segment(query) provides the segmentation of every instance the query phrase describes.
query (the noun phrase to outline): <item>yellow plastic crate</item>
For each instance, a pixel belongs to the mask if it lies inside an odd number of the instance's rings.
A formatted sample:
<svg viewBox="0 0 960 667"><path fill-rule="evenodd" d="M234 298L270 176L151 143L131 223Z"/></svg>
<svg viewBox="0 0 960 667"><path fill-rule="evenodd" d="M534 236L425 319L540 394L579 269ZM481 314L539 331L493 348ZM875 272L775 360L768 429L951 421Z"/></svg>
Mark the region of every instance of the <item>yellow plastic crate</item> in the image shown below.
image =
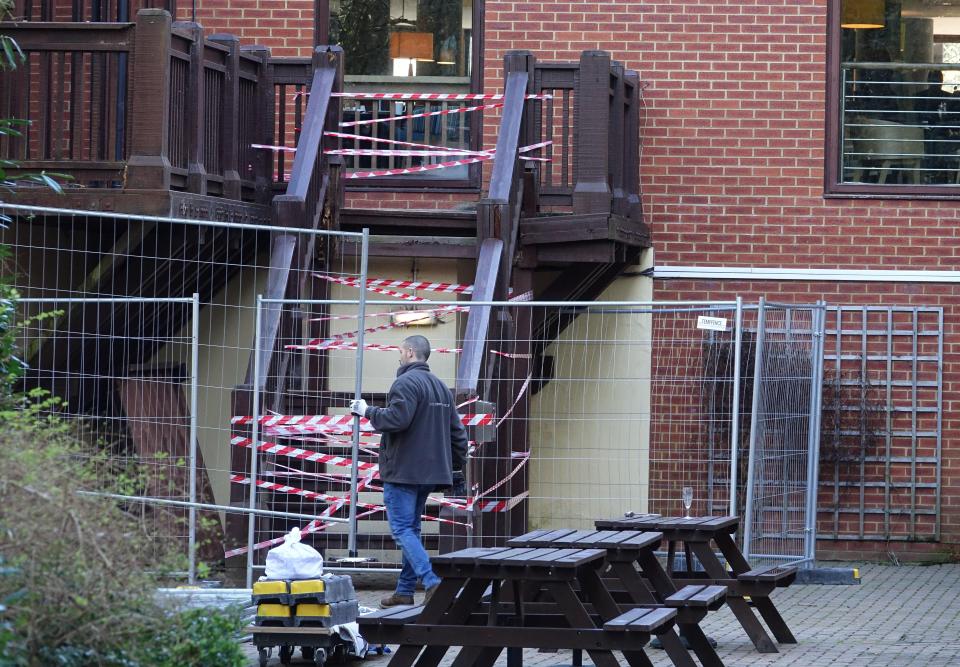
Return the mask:
<svg viewBox="0 0 960 667"><path fill-rule="evenodd" d="M327 617L331 616L331 605L325 604L302 603L297 605L296 606L296 615L298 618L303 617Z"/></svg>
<svg viewBox="0 0 960 667"><path fill-rule="evenodd" d="M267 603L262 603L257 606L257 614L255 620L255 625L276 625L287 626L291 624L293 619L291 607L285 604Z"/></svg>
<svg viewBox="0 0 960 667"><path fill-rule="evenodd" d="M312 579L308 580L295 580L291 582L290 589L290 593L294 595L321 594L325 592L325 581L321 579Z"/></svg>
<svg viewBox="0 0 960 667"><path fill-rule="evenodd" d="M254 583L252 589L252 596L253 602L258 604L269 603L288 605L290 602L288 581L283 580L273 580L269 581L259 581Z"/></svg>

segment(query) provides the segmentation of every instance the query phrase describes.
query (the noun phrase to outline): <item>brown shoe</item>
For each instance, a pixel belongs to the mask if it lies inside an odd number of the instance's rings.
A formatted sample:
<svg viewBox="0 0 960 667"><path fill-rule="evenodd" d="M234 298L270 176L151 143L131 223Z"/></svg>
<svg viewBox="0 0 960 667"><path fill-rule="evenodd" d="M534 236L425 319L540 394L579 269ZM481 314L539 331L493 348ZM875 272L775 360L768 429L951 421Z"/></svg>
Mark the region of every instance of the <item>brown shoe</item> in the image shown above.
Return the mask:
<svg viewBox="0 0 960 667"><path fill-rule="evenodd" d="M428 603L436 590L439 586L439 584L435 584L425 590L424 605Z"/></svg>
<svg viewBox="0 0 960 667"><path fill-rule="evenodd" d="M403 595L394 593L389 596L380 600L380 608L385 609L397 606L410 606L414 605L414 599L412 595Z"/></svg>

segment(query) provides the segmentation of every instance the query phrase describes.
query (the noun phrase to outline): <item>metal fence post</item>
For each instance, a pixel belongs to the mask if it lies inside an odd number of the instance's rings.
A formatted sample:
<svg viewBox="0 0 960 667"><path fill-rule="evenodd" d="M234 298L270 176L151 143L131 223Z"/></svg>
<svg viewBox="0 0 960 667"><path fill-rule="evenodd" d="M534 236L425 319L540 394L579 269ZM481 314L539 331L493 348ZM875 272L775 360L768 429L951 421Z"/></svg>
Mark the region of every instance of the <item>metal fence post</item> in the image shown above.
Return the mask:
<svg viewBox="0 0 960 667"><path fill-rule="evenodd" d="M763 364L763 352L766 302L764 297L760 297L758 306L757 331L755 349L754 372L753 399L748 456L748 464L742 551L749 562L752 532L755 471L756 443L760 427L760 388L763 376L762 370Z"/></svg>
<svg viewBox="0 0 960 667"><path fill-rule="evenodd" d="M199 363L198 355L199 351L199 319L200 307L199 294L194 292L193 296L191 322L191 365L189 447L189 498L191 505L189 510L188 545L188 580L190 584L195 583L196 579L197 487L198 387Z"/></svg>
<svg viewBox="0 0 960 667"><path fill-rule="evenodd" d="M812 369L809 430L806 521L804 535L804 562L806 567L813 567L815 562L816 544L817 500L819 481L819 452L822 400L824 335L826 315L825 301L817 301L817 307L813 313L814 319L812 349Z"/></svg>
<svg viewBox="0 0 960 667"><path fill-rule="evenodd" d="M253 358L252 406L251 445L249 509L256 510L256 483L258 472L258 459L260 403L261 354L262 298L262 294L258 294L256 300ZM251 512L248 524L248 541L246 581L246 588L252 588L253 579L255 532L255 515Z"/></svg>
<svg viewBox="0 0 960 667"><path fill-rule="evenodd" d="M730 463L730 492L729 515L737 515L737 498L738 468L737 464L739 453L739 425L741 369L742 349L742 326L743 304L742 297L737 296L736 301L735 329L733 382L732 389Z"/></svg>
<svg viewBox="0 0 960 667"><path fill-rule="evenodd" d="M361 245L357 346L355 365L355 384L354 399L361 399L363 373L363 365L365 338L365 320L367 269L369 230L364 227ZM349 515L348 558L358 558L357 541L357 520L359 457L360 416L354 416L353 425L351 449L352 458Z"/></svg>

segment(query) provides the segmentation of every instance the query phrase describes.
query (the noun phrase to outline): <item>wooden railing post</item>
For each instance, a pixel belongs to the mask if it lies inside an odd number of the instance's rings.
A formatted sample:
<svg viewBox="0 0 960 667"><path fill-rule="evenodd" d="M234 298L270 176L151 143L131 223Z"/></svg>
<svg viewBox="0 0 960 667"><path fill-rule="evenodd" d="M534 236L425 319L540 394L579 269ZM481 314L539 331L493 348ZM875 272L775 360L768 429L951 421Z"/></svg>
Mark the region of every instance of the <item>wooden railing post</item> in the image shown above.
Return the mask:
<svg viewBox="0 0 960 667"><path fill-rule="evenodd" d="M226 58L226 70L224 82L222 106L223 114L221 126L221 165L223 181L223 196L230 199L241 199L241 184L239 158L239 140L240 130L239 126L240 86L240 48L238 36L230 34L216 34L209 37L210 41L221 44L230 50Z"/></svg>
<svg viewBox="0 0 960 667"><path fill-rule="evenodd" d="M610 54L604 51L584 51L580 57L579 77L575 94L575 112L574 189L572 199L574 214L610 212L612 196L608 182L609 168L609 150L608 129L610 118Z"/></svg>
<svg viewBox="0 0 960 667"><path fill-rule="evenodd" d="M638 71L628 70L625 73L626 86L625 113L625 123L623 148L624 152L625 187L626 191L628 215L633 221L638 223L642 222L642 209L640 195L640 165L639 161L640 151L640 105L641 85Z"/></svg>
<svg viewBox="0 0 960 667"><path fill-rule="evenodd" d="M257 79L256 100L256 114L254 137L254 142L269 145L274 144L275 97L273 74L273 67L270 63L270 49L260 45L240 47L242 51L255 55L259 58L261 63ZM272 199L273 161L271 153L265 150L259 150L255 152L253 172L255 187L255 198L257 203L268 205Z"/></svg>
<svg viewBox="0 0 960 667"><path fill-rule="evenodd" d="M610 75L612 89L610 99L610 113L608 135L608 152L610 164L610 182L612 193L612 212L626 216L628 212L624 172L625 165L624 158L624 146L628 140L625 134L625 69L622 63L614 61L611 66Z"/></svg>
<svg viewBox="0 0 960 667"><path fill-rule="evenodd" d="M207 174L205 166L205 146L204 137L206 110L205 100L204 39L202 28L198 23L178 22L177 26L190 32L191 36L189 74L185 104L188 111L186 118L187 125L185 129L187 141L188 170L186 183L188 192L207 195Z"/></svg>
<svg viewBox="0 0 960 667"><path fill-rule="evenodd" d="M170 164L168 152L169 126L168 120L170 93L170 62L169 47L172 22L170 14L163 10L146 9L138 12L134 35L133 68L130 123L130 155L126 170L125 187L131 189L147 189L170 190Z"/></svg>

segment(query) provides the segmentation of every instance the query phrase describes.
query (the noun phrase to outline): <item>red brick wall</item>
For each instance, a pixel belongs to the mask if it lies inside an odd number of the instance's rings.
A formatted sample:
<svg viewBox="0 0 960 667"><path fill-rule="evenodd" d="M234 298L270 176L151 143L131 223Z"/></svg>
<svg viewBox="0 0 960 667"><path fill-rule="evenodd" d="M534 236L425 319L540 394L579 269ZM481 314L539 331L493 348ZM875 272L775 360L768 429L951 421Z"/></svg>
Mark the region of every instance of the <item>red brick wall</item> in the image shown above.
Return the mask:
<svg viewBox="0 0 960 667"><path fill-rule="evenodd" d="M204 26L207 33L220 32L237 34L243 44L262 44L268 46L274 56L310 56L313 44L314 0L283 0L278 2L267 0L198 0L197 22ZM189 19L190 6L178 7L180 19Z"/></svg>
<svg viewBox="0 0 960 667"><path fill-rule="evenodd" d="M958 249L954 239L960 211L953 202L832 199L823 198L826 64L826 0L688 0L671 2L529 2L486 0L484 88L490 93L501 88L503 54L510 49L530 49L542 60L576 60L583 49L604 49L638 72L645 83L641 172L644 212L653 229L658 265L676 264L848 268L955 268ZM822 297L833 303L900 303L945 306L946 319L942 529L945 543L960 543L960 423L954 416L959 405L960 368L951 358L960 347L954 323L960 312L960 287L937 285L710 283L678 281L657 285L657 299L766 294L772 298L808 301ZM200 19L209 29L238 32L244 40L266 43L279 55L306 54L310 46L312 23L309 0L287 0L283 9L266 8L253 1L207 0ZM351 205L388 206L446 205L457 197L351 194ZM830 544L830 550L883 555L887 544ZM941 546L893 544L890 550L925 554ZM487 120L486 145L494 141L492 117Z"/></svg>
<svg viewBox="0 0 960 667"><path fill-rule="evenodd" d="M668 3L628 2L488 2L485 29L487 87L499 85L502 56L508 49L531 49L540 59L576 59L582 49L605 49L637 71L645 83L641 183L645 213L654 233L657 264L842 268L955 268L958 245L953 243L960 210L953 202L823 199L826 63L826 4L825 0L692 0ZM676 281L657 283L657 299L746 296L764 293L773 298L809 301L822 297L833 303L870 303L944 305L946 313L942 531L945 543L960 543L960 423L954 417L960 383L960 366L950 359L960 343L953 323L960 314L960 286L929 285L722 283ZM928 554L945 548L932 545L822 544L830 552L884 554L887 550Z"/></svg>

